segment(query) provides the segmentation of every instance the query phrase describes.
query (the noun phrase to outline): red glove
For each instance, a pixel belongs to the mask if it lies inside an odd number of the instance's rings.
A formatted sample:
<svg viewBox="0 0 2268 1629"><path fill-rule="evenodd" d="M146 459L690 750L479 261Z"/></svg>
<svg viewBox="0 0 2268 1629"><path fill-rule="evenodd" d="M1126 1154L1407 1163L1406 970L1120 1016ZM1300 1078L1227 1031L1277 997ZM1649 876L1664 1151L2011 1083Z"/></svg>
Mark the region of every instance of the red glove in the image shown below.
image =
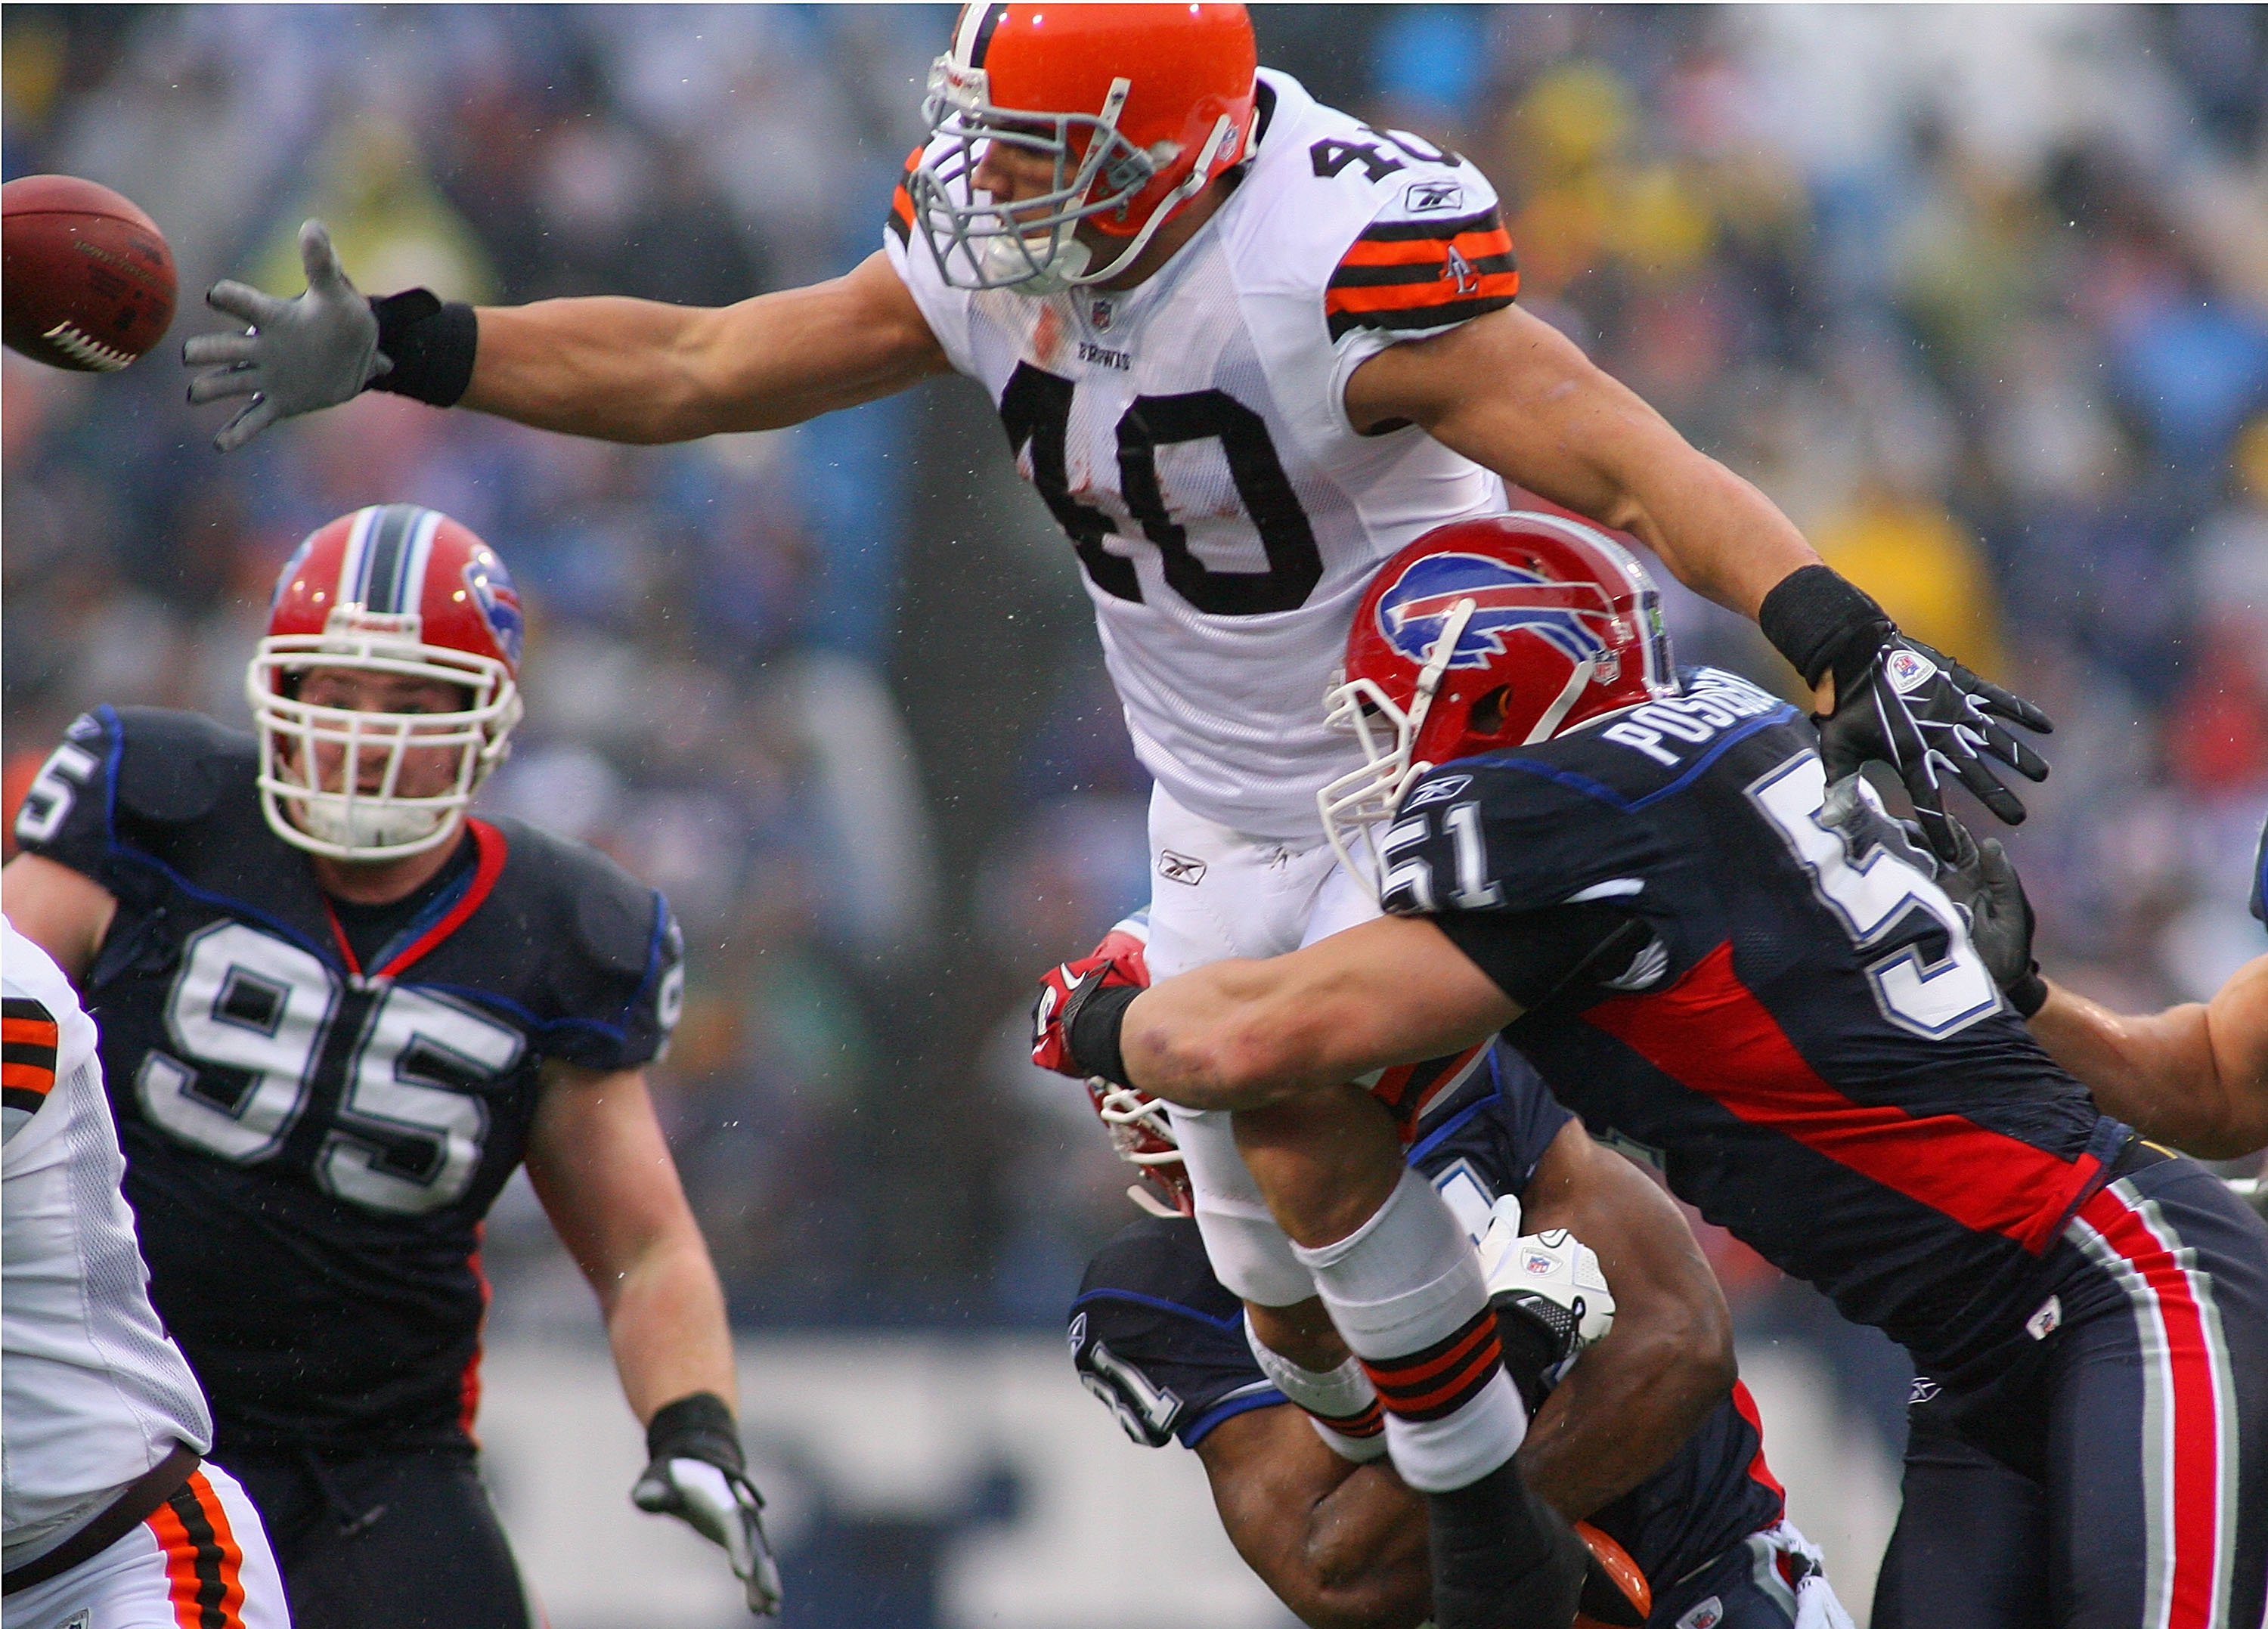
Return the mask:
<svg viewBox="0 0 2268 1629"><path fill-rule="evenodd" d="M1086 1080L1088 1072L1073 1060L1069 1031L1079 1006L1094 991L1105 988L1146 987L1151 981L1146 965L1146 920L1138 916L1117 924L1089 955L1057 966L1043 976L1033 1014L1034 1029L1033 1058L1037 1065L1075 1079Z"/></svg>

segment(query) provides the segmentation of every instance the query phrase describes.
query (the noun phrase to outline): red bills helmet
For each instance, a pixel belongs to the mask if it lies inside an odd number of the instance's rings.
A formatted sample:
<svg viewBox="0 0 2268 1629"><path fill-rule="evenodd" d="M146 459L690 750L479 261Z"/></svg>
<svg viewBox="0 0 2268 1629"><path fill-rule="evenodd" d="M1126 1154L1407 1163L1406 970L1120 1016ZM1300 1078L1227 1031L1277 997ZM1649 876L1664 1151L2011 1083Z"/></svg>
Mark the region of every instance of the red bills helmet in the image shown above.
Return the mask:
<svg viewBox="0 0 2268 1629"><path fill-rule="evenodd" d="M1194 1215L1194 1192L1166 1102L1136 1088L1092 1076L1086 1082L1090 1098L1120 1157L1136 1167L1145 1181L1128 1189L1129 1197L1142 1209L1160 1216ZM1150 929L1146 907L1116 924L1096 947L1092 955L1114 957L1143 986L1150 982L1145 960Z"/></svg>
<svg viewBox="0 0 2268 1629"><path fill-rule="evenodd" d="M1675 677L1653 581L1634 557L1607 535L1574 520L1524 512L1448 524L1426 533L1383 563L1357 609L1349 638L1344 679L1326 693L1329 720L1358 736L1366 765L1328 784L1317 795L1328 837L1351 873L1373 875L1350 858L1347 831L1391 819L1414 779L1438 763L1493 749L1542 741L1590 719L1672 693Z"/></svg>
<svg viewBox="0 0 2268 1629"><path fill-rule="evenodd" d="M515 682L524 627L519 601L502 561L473 531L436 511L406 504L368 507L324 525L302 542L277 581L268 630L247 670L247 688L260 740L258 788L267 823L284 840L319 855L360 861L398 859L437 847L455 832L479 784L503 758L522 707ZM453 711L388 712L306 704L299 695L312 671L345 670L441 682L458 691L463 704ZM453 752L455 767L440 791L412 794L401 789L407 753ZM374 788L361 785L372 764L380 766Z"/></svg>
<svg viewBox="0 0 2268 1629"><path fill-rule="evenodd" d="M1035 295L1105 280L1125 269L1162 225L1208 182L1245 156L1254 122L1256 55L1250 22L1242 4L968 4L956 22L951 49L932 64L924 108L932 139L906 184L914 215L948 285L970 289L1011 288ZM1046 192L1004 211L975 182L976 169L994 141L1052 159L1053 182ZM1074 234L1082 221L1126 245L1106 266L1090 269L1091 252Z"/></svg>

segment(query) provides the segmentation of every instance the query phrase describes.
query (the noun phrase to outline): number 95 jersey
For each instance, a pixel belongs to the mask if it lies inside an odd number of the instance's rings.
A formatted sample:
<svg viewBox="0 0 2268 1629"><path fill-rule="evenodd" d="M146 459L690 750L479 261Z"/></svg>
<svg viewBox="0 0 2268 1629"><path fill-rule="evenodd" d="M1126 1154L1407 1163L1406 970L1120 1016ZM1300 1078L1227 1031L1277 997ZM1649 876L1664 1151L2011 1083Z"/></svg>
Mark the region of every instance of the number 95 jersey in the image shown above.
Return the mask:
<svg viewBox="0 0 2268 1629"><path fill-rule="evenodd" d="M1116 292L1080 287L1045 297L948 287L899 188L883 247L955 369L982 382L998 404L1016 461L1075 544L1138 756L1174 799L1194 814L1248 834L1318 835L1316 788L1355 763L1350 741L1325 726L1320 697L1340 665L1352 610L1377 563L1431 527L1505 507L1498 478L1408 425L1365 437L1347 422L1343 393L1355 367L1394 343L1436 335L1513 303L1518 280L1491 187L1475 166L1406 135L1380 132L1315 102L1292 78L1260 73L1254 158L1214 184L1233 188L1193 238L1142 285Z"/></svg>
<svg viewBox="0 0 2268 1629"><path fill-rule="evenodd" d="M461 867L363 972L345 949L308 857L269 831L255 802L254 740L187 713L105 707L76 721L27 797L15 829L24 847L90 876L120 902L86 984L155 1303L211 1398L218 1452L451 1446L468 1441L485 1294L477 1260L479 1222L526 1150L547 1058L599 1070L634 1068L657 1054L682 999L679 933L665 901L594 851L512 820L471 822L476 862Z"/></svg>

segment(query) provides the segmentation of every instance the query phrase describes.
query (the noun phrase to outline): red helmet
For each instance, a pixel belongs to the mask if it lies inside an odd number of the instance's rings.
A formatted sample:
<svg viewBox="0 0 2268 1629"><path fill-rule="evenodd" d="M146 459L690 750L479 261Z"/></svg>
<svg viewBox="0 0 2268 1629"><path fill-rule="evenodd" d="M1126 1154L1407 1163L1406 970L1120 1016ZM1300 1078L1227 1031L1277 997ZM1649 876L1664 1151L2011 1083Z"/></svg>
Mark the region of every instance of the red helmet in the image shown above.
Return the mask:
<svg viewBox="0 0 2268 1629"><path fill-rule="evenodd" d="M1554 515L1527 512L1443 525L1404 547L1381 566L1353 615L1343 681L1326 693L1329 721L1357 734L1366 755L1365 767L1329 783L1317 795L1328 836L1351 872L1368 874L1350 859L1345 829L1391 819L1412 781L1433 765L1484 751L1542 741L1594 718L1670 694L1675 679L1656 588L1646 571L1629 551L1594 527Z"/></svg>
<svg viewBox="0 0 2268 1629"><path fill-rule="evenodd" d="M1128 1189L1129 1197L1152 1214L1193 1216L1194 1193L1166 1102L1141 1090L1093 1076L1086 1081L1090 1098L1120 1157L1136 1167L1145 1181ZM1145 907L1116 924L1091 955L1113 957L1142 985L1147 986L1148 911Z"/></svg>
<svg viewBox="0 0 2268 1629"><path fill-rule="evenodd" d="M1106 279L1124 269L1162 225L1208 182L1245 156L1254 121L1256 56L1250 21L1242 4L968 4L958 17L951 49L932 64L924 110L932 141L907 184L915 214L947 284L970 289L1010 288L1037 294ZM1053 158L1054 180L1049 191L1002 213L973 179L987 144L996 141ZM1088 249L1073 234L1082 220L1129 244L1105 267L1090 270Z"/></svg>
<svg viewBox="0 0 2268 1629"><path fill-rule="evenodd" d="M503 757L521 709L515 682L524 625L519 601L500 557L468 528L432 509L394 504L364 508L327 524L305 538L277 580L268 629L247 670L247 690L260 736L259 787L264 815L279 837L313 852L350 860L392 859L437 847L454 832L478 785ZM306 676L319 668L438 681L458 690L463 705L449 711L387 712L308 704L299 698ZM455 769L441 789L423 793L401 790L406 753L453 750ZM382 765L377 787L363 789L360 765L377 758ZM339 755L327 773L317 760L322 748Z"/></svg>

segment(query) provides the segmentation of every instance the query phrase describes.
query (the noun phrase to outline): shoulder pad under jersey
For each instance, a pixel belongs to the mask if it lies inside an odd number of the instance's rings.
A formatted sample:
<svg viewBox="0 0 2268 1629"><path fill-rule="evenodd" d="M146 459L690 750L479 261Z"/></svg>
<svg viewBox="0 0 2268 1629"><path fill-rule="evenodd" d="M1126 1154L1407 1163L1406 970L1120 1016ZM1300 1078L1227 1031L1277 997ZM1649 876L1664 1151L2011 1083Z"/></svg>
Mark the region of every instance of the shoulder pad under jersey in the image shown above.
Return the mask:
<svg viewBox="0 0 2268 1629"><path fill-rule="evenodd" d="M521 944L547 945L552 951L548 973L552 1004L575 1021L546 1037L546 1050L583 1066L603 1069L633 1067L660 1054L682 1006L683 935L664 896L589 845L557 836L519 820L502 816L490 822L505 837L510 856L497 900L514 924Z"/></svg>

